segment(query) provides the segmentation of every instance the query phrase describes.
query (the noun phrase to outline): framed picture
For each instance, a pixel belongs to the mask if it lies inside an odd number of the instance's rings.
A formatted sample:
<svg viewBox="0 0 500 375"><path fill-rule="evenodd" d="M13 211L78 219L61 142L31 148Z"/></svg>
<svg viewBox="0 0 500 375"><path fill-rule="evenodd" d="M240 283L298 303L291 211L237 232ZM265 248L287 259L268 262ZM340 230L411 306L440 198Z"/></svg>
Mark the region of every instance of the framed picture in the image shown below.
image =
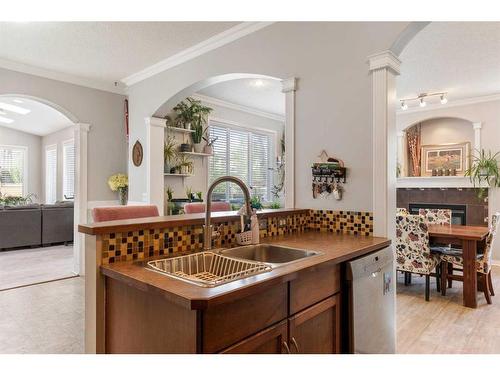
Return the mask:
<svg viewBox="0 0 500 375"><path fill-rule="evenodd" d="M456 175L463 175L468 167L469 159L470 142L464 142L462 143L434 145L423 145L421 148L421 171L422 176L431 176L434 169L439 170L445 169L446 170L456 170Z"/></svg>

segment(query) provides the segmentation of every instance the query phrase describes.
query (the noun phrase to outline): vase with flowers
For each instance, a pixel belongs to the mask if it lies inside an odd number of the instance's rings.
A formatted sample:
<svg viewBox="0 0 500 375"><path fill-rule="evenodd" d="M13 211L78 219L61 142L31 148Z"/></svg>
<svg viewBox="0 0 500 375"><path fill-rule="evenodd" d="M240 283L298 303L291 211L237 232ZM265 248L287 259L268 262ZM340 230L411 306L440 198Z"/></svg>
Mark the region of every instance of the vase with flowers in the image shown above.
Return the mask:
<svg viewBox="0 0 500 375"><path fill-rule="evenodd" d="M120 205L126 205L128 198L128 176L122 173L118 173L113 175L109 177L108 182L109 187L113 191L117 191Z"/></svg>

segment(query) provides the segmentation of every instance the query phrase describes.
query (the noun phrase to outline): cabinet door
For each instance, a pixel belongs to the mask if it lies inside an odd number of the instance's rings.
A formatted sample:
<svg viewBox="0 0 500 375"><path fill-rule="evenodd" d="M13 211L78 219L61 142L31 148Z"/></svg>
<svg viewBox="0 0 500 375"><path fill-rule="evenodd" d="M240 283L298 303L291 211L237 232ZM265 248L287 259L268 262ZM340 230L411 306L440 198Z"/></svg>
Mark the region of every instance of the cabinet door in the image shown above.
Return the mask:
<svg viewBox="0 0 500 375"><path fill-rule="evenodd" d="M289 348L287 344L287 320L274 325L250 337L235 344L221 352L223 354L274 354L289 353Z"/></svg>
<svg viewBox="0 0 500 375"><path fill-rule="evenodd" d="M339 293L322 301L301 312L296 314L289 319L289 346L292 353L309 354L332 354L340 352L340 322Z"/></svg>

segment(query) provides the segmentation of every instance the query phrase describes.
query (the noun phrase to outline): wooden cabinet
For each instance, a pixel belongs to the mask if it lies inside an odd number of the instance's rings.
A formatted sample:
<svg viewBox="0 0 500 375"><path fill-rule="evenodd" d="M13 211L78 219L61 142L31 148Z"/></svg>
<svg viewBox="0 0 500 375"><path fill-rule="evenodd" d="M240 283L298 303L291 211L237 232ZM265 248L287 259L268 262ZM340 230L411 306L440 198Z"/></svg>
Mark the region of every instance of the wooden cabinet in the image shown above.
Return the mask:
<svg viewBox="0 0 500 375"><path fill-rule="evenodd" d="M246 339L232 346L221 352L223 354L282 354L280 353L289 354L290 352L288 341L288 325L286 320L285 320Z"/></svg>
<svg viewBox="0 0 500 375"><path fill-rule="evenodd" d="M292 353L307 354L327 354L340 353L340 322L339 295L335 295L306 309L301 312L294 315L289 319L289 346Z"/></svg>

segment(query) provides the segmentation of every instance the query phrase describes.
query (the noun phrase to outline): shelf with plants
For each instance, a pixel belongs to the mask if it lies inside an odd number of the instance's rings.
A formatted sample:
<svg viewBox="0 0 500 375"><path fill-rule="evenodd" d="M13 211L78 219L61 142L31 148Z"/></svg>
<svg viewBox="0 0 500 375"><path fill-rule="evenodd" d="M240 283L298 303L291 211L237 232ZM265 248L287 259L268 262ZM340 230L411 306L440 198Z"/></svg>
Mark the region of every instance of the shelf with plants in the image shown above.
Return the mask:
<svg viewBox="0 0 500 375"><path fill-rule="evenodd" d="M205 157L209 157L214 155L211 153L207 153L189 152L179 152L180 154L194 156Z"/></svg>
<svg viewBox="0 0 500 375"><path fill-rule="evenodd" d="M164 173L164 176L181 177L193 177L196 175L192 174L175 173Z"/></svg>
<svg viewBox="0 0 500 375"><path fill-rule="evenodd" d="M182 133L194 133L194 130L188 129L183 128L174 126L166 126L167 130L170 131Z"/></svg>

